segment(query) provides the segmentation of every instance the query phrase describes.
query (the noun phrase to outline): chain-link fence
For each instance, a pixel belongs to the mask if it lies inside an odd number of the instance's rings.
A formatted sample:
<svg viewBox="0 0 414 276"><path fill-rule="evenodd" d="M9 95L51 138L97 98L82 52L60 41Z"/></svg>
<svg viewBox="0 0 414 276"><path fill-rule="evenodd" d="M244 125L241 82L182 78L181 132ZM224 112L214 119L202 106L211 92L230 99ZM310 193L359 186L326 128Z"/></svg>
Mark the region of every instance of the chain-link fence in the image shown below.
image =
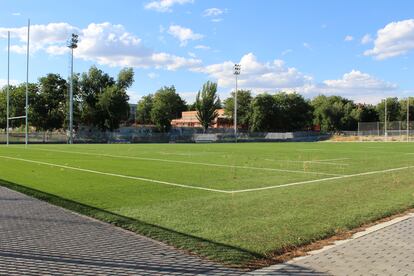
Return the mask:
<svg viewBox="0 0 414 276"><path fill-rule="evenodd" d="M357 135L360 137L380 139L385 139L389 138L393 140L414 140L414 122L412 121L407 123L407 121L393 121L391 122L360 122L358 126L358 130Z"/></svg>
<svg viewBox="0 0 414 276"><path fill-rule="evenodd" d="M236 138L233 129L211 129L204 133L202 129L194 128L173 128L169 133L161 133L150 127L125 127L113 132L104 132L93 129L80 129L74 132L74 142L77 143L191 143L214 142L235 142L237 137L237 142L256 142L279 141L316 141L329 139L330 135L311 131L274 133L276 132L257 132L253 133L247 132L239 132ZM29 135L29 143L67 143L68 139L68 133L64 132L31 132ZM14 144L19 143L24 143L25 137L25 133L20 131L11 131L9 138L9 142ZM0 143L6 143L6 134L0 131Z"/></svg>

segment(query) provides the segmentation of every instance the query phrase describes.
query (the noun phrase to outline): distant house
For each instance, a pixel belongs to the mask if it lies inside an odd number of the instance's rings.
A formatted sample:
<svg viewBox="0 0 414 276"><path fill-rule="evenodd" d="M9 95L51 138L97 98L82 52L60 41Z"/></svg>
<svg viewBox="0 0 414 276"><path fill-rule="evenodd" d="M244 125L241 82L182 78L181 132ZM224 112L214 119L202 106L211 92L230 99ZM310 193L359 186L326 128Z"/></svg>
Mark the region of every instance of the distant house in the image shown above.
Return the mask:
<svg viewBox="0 0 414 276"><path fill-rule="evenodd" d="M184 111L186 112L182 112L182 115L180 119L175 119L171 121L171 125L174 127L202 127L202 126L197 118L197 111ZM212 122L211 127L212 128L229 128L233 126L232 121L230 117L224 114L224 109L217 109L218 117Z"/></svg>

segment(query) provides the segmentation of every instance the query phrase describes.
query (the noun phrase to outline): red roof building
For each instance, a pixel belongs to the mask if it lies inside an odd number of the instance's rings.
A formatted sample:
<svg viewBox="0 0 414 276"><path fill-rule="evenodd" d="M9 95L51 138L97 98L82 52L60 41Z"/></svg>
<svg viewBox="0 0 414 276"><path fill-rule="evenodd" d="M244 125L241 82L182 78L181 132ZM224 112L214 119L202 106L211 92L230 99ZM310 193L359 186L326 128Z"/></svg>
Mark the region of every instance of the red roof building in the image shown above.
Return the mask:
<svg viewBox="0 0 414 276"><path fill-rule="evenodd" d="M184 111L186 112L182 112L182 117L179 119L175 119L171 121L171 125L174 127L202 127L202 126L197 118L197 111ZM212 128L229 128L233 126L231 119L231 118L224 114L224 109L217 109L218 117L212 122L211 127Z"/></svg>

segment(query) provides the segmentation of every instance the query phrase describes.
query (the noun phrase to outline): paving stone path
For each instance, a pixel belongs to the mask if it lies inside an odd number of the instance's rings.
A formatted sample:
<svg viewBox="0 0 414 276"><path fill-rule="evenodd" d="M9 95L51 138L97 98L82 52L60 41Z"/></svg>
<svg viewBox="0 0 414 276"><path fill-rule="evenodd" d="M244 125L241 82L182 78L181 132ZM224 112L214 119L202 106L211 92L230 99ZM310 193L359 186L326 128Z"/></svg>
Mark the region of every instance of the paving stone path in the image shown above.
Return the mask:
<svg viewBox="0 0 414 276"><path fill-rule="evenodd" d="M0 187L0 275L240 275L244 274L253 275L414 275L414 216L379 230L314 255L248 273L223 267L223 266L183 253L163 244L145 237L131 233L110 225L96 221L5 188Z"/></svg>
<svg viewBox="0 0 414 276"><path fill-rule="evenodd" d="M253 272L254 275L365 275L403 275L410 276L414 275L414 216L411 217L376 231L349 241L313 255L308 256L289 262L285 264L277 265Z"/></svg>
<svg viewBox="0 0 414 276"><path fill-rule="evenodd" d="M240 271L232 270L187 254L177 251L170 247L142 236L131 233L110 225L96 221L7 189L0 186L0 275L194 275L198 274L207 275L241 275Z"/></svg>

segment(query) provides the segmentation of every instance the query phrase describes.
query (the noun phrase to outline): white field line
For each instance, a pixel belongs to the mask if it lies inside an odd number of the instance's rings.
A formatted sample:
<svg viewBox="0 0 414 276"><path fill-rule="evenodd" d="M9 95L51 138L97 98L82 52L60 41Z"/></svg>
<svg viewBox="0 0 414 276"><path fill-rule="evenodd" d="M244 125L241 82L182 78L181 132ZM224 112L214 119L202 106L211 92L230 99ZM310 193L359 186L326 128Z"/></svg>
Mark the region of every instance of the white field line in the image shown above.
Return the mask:
<svg viewBox="0 0 414 276"><path fill-rule="evenodd" d="M378 171L374 171L355 174L348 175L344 175L340 176L327 178L312 180L297 182L290 183L286 184L271 186L264 187L260 188L256 188L232 191L232 193L240 193L258 191L273 189L282 188L299 185L310 184L314 183L330 181L342 179L369 175L378 174L391 172L405 170L414 168L414 166L407 166L405 167L395 168Z"/></svg>
<svg viewBox="0 0 414 276"><path fill-rule="evenodd" d="M137 180L179 187L184 188L202 190L221 193L230 194L250 192L260 191L273 189L284 188L292 186L303 185L349 178L370 175L393 172L398 171L410 169L414 169L414 166L408 166L404 167L381 170L348 175L311 180L278 185L265 187L248 189L236 190L225 190L213 189L196 186L192 186L150 179L138 177L103 172L61 165L39 161L32 160L5 156L0 155L0 159L1 158L19 161L50 166L55 167L84 172L115 177Z"/></svg>
<svg viewBox="0 0 414 276"><path fill-rule="evenodd" d="M191 189L203 190L212 192L227 193L232 193L228 191L216 189L212 189L203 187L186 185L163 181L139 177L130 176L118 174L104 172L74 167L63 165L56 164L45 162L26 159L12 157L6 156L1 156L0 154L0 158L8 159L18 161L37 164L43 165L72 170L102 175L122 178L154 183L172 186Z"/></svg>
<svg viewBox="0 0 414 276"><path fill-rule="evenodd" d="M211 163L198 162L184 161L165 159L151 158L130 156L118 155L101 154L97 153L91 153L71 151L54 150L50 149L31 148L29 149L35 150L39 150L44 151L65 153L74 154L88 155L93 156L99 156L113 158L118 158L138 160L155 161L160 162L175 163L193 165L198 165L216 167L232 168L245 169L255 170L270 171L284 172L291 173L297 173L318 175L333 176L340 176L341 174L324 173L320 172L314 172L298 170L278 169L274 168L258 167L244 166L234 165L230 165Z"/></svg>
<svg viewBox="0 0 414 276"><path fill-rule="evenodd" d="M339 165L348 166L349 164L344 163L340 163L328 162L331 161L335 161L348 160L351 158L339 158L337 159L316 160L304 160L306 161L295 160L271 159L264 159L265 161L278 162L298 163L314 163L318 164L335 165Z"/></svg>

